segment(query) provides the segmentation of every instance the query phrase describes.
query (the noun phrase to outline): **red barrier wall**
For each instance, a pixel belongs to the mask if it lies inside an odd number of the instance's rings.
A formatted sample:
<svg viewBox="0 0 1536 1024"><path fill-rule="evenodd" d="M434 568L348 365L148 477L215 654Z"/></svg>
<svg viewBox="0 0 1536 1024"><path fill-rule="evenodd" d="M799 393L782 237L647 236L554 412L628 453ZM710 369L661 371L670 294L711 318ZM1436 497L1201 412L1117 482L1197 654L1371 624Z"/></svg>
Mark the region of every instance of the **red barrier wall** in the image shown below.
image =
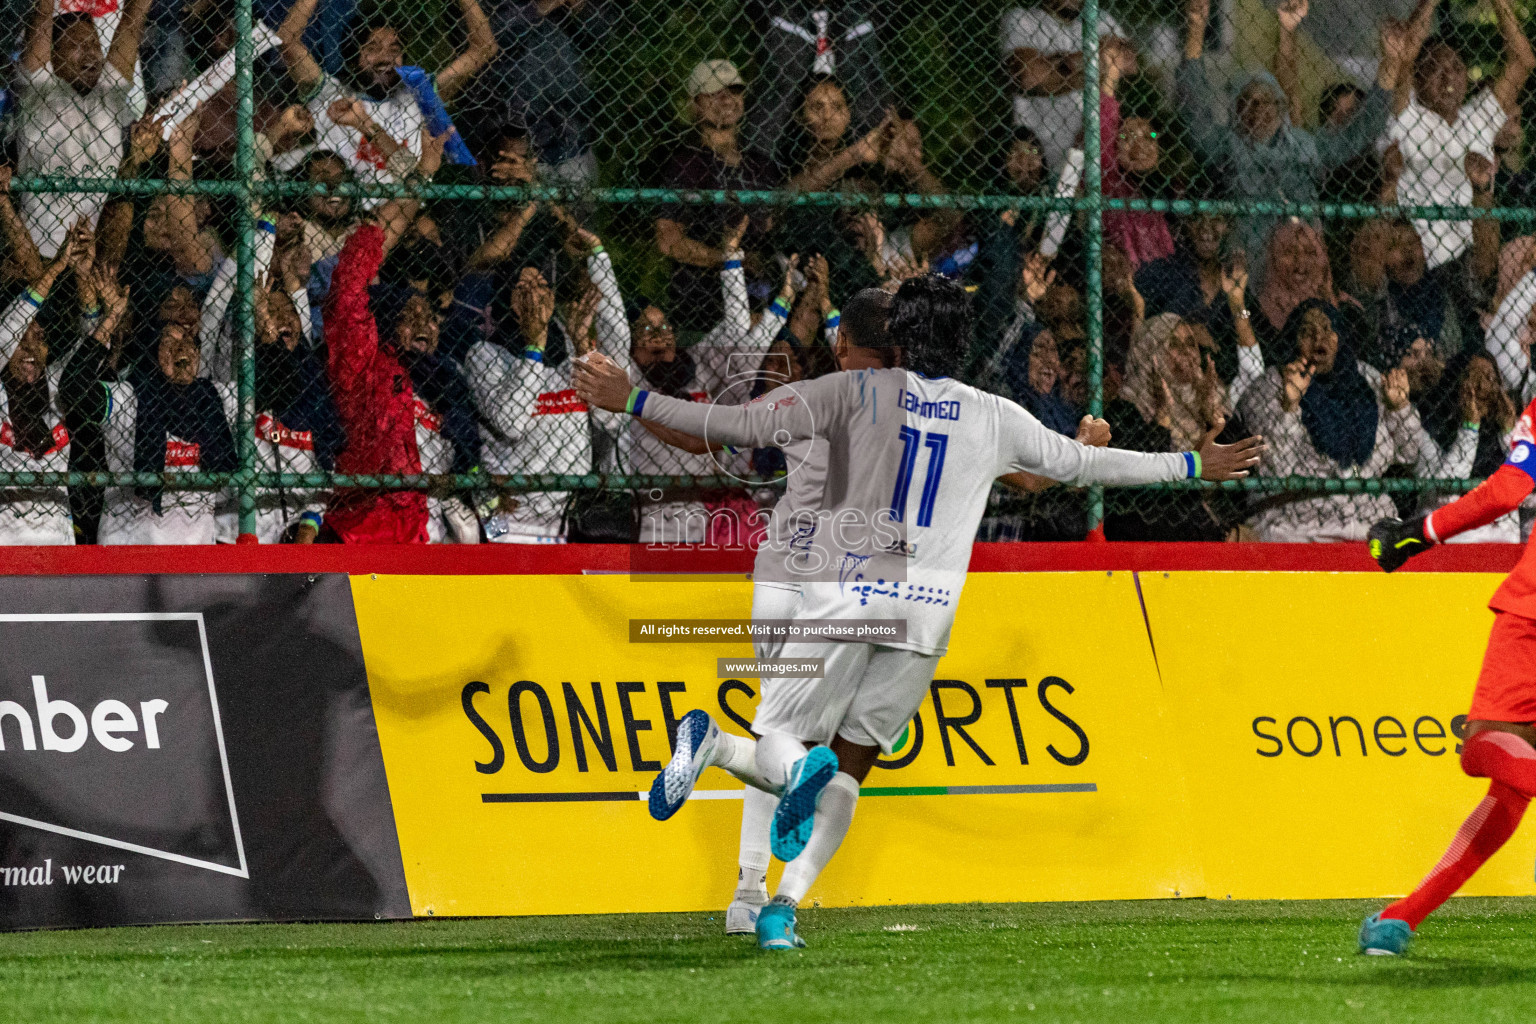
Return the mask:
<svg viewBox="0 0 1536 1024"><path fill-rule="evenodd" d="M349 573L500 575L631 571L634 549L623 545L321 546L286 546L0 548L0 575L49 575L344 572ZM1376 571L1362 544L1084 543L975 544L970 568L976 572L1225 570L1230 571ZM1524 549L1518 545L1452 545L1436 548L1409 563L1409 570L1439 572L1509 572ZM644 552L643 564L646 572L741 573L751 571L750 553L685 549Z"/></svg>

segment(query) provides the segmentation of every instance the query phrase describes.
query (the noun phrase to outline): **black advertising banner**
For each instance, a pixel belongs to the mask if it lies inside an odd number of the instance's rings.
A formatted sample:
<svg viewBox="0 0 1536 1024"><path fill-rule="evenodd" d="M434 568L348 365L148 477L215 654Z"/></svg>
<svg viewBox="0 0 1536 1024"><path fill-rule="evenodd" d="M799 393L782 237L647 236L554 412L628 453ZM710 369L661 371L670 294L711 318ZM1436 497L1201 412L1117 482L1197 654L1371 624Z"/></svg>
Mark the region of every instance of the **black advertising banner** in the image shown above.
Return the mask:
<svg viewBox="0 0 1536 1024"><path fill-rule="evenodd" d="M347 576L335 575L0 577L0 929L181 921L409 918L410 909Z"/></svg>

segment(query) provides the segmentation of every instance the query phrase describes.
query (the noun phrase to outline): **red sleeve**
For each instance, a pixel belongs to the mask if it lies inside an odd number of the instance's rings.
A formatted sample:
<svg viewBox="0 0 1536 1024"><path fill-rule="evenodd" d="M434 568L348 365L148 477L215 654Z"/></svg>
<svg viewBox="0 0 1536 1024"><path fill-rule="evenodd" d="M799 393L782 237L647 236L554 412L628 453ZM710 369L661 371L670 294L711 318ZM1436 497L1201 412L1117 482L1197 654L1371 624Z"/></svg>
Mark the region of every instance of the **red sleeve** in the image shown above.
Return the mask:
<svg viewBox="0 0 1536 1024"><path fill-rule="evenodd" d="M369 308L368 288L383 262L383 230L374 224L365 224L357 229L346 242L338 258L325 308L324 324L331 380L343 383L360 371L377 352L379 338L376 324Z"/></svg>
<svg viewBox="0 0 1536 1024"><path fill-rule="evenodd" d="M1425 535L1436 543L1448 541L1453 536L1492 522L1517 508L1536 486L1536 479L1514 462L1506 462L1483 483L1457 500L1434 511L1425 521Z"/></svg>

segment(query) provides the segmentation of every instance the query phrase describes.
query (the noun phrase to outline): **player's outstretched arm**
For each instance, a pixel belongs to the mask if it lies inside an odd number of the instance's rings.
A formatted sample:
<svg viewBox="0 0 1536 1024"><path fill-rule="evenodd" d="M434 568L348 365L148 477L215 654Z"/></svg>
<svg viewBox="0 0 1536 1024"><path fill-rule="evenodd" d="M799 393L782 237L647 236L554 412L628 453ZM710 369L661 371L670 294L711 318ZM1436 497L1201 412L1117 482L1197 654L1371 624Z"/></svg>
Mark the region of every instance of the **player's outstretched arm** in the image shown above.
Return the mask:
<svg viewBox="0 0 1536 1024"><path fill-rule="evenodd" d="M1232 445L1216 444L1214 431L1203 438L1199 450L1191 452L1149 453L1110 448L1089 447L1049 430L1026 410L1012 402L1001 401L1003 443L999 451L1002 463L999 474L1021 471L1076 486L1135 486L1196 478L1218 481L1243 478L1259 461L1265 449L1262 438L1254 436Z"/></svg>
<svg viewBox="0 0 1536 1024"><path fill-rule="evenodd" d="M1515 442L1509 459L1483 483L1457 500L1426 515L1407 522L1396 519L1384 519L1373 525L1368 533L1368 551L1385 572L1393 572L1413 556L1456 535L1489 523L1516 509L1536 486L1533 475L1536 451L1529 442Z"/></svg>
<svg viewBox="0 0 1536 1024"><path fill-rule="evenodd" d="M632 386L625 371L600 353L592 352L574 365L573 382L577 393L589 404L612 412L626 412L638 418L711 443L743 447L775 446L815 436L815 418L808 405L823 399L835 399L838 374L798 384L782 398L735 407L704 404L664 396Z"/></svg>
<svg viewBox="0 0 1536 1024"><path fill-rule="evenodd" d="M1078 443L1090 447L1107 447L1112 437L1110 425L1103 419L1085 415L1080 422L1075 439ZM1036 474L1024 472L1017 472L1000 476L997 481L1010 489L1023 493L1038 493L1056 485L1057 481Z"/></svg>

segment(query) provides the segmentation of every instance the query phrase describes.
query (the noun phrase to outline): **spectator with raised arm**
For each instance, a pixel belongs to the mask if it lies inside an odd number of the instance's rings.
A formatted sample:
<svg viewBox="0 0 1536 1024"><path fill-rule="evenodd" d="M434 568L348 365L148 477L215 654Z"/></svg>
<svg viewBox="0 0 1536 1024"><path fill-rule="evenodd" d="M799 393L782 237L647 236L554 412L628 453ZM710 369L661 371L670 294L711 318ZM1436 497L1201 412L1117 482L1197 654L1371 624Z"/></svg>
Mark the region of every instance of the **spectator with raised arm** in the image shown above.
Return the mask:
<svg viewBox="0 0 1536 1024"><path fill-rule="evenodd" d="M310 474L334 468L335 457L343 440L320 357L313 350L306 325L291 295L303 293L298 281L264 274L258 279L252 305L255 318L255 447L257 472L268 473ZM327 496L321 489L280 487L264 488L256 493L256 538L260 544L314 543L322 525ZM217 527L219 543L234 543L238 537L238 502L233 491L221 496Z"/></svg>
<svg viewBox="0 0 1536 1024"><path fill-rule="evenodd" d="M336 460L336 472L350 474L418 475L422 470L415 429L416 398L409 374L401 362L403 318L381 325L371 308L369 288L386 257L409 228L419 205L413 197L388 201L349 238L338 259L326 301L325 328L328 379L346 441ZM427 496L421 491L380 492L364 488L337 491L326 513L322 538L347 543L427 543ZM444 137L427 136L421 143L420 167L428 177L438 169Z"/></svg>
<svg viewBox="0 0 1536 1024"><path fill-rule="evenodd" d="M717 59L698 63L685 83L696 136L660 157L652 182L659 187L683 190L763 190L776 188L780 180L771 158L741 141L740 130L745 108L746 83L733 63ZM661 208L654 219L657 249L673 263L669 301L678 329L695 337L713 327L723 317L717 279L725 255L718 247L720 237L741 218L742 207L733 203L717 204L670 204ZM750 207L756 214L744 244L749 252L762 243L771 222L765 207Z"/></svg>
<svg viewBox="0 0 1536 1024"><path fill-rule="evenodd" d="M456 256L462 252L465 272L455 284L452 304L444 324L443 352L461 362L477 341L515 319L510 302L525 268L534 267L547 282L561 280L572 262L561 255L568 241L570 215L558 204L547 202L512 202L485 204L447 203L442 206L447 247ZM538 183L538 157L524 125L507 123L494 133L487 161L489 183L496 185L532 185Z"/></svg>
<svg viewBox="0 0 1536 1024"><path fill-rule="evenodd" d="M647 303L630 322L631 347L627 361L629 373L636 385L692 401L742 404L753 396L751 389L763 360L788 320L795 298L793 280L798 264L793 256L785 268L782 287L770 308L756 317L749 311L741 245L748 223L744 216L722 235L721 246L726 258L717 280L725 315L701 342L685 350L677 342L677 333L661 308ZM628 474L715 475L720 467L707 453L687 453L670 446L668 440L634 421L617 447L619 467ZM701 543L709 534L705 504L694 495L665 494L661 499L642 501L640 540L644 543ZM807 266L807 277L816 278L826 273L824 265L814 272Z"/></svg>
<svg viewBox="0 0 1536 1024"><path fill-rule="evenodd" d="M1397 146L1402 158L1402 171L1397 183L1397 201L1405 205L1471 206L1492 183L1495 140L1509 118L1519 116L1519 96L1536 62L1536 57L1509 0L1491 0L1505 48L1505 67L1492 85L1468 99L1471 83L1465 61L1447 41L1433 40L1422 46L1412 64L1412 93L1387 126L1386 139ZM1459 257L1473 246L1475 221L1415 221L1423 245L1428 268L1434 269Z"/></svg>
<svg viewBox="0 0 1536 1024"><path fill-rule="evenodd" d="M1410 222L1399 220L1385 226L1385 247L1380 287L1368 308L1370 334L1358 334L1362 358L1384 370L1395 364L1390 352L1407 340L1424 338L1443 364L1463 350L1481 348L1479 312L1488 302L1493 286L1489 272L1497 266L1497 221L1480 221L1472 252L1433 268L1428 268L1421 236ZM1491 194L1487 188L1480 190L1480 198L1491 203ZM1371 244L1362 238L1362 251Z"/></svg>
<svg viewBox="0 0 1536 1024"><path fill-rule="evenodd" d="M976 325L971 362L972 374L979 373L1003 343L1006 335L1020 313L1027 262L1037 257L1042 217L1038 211L1015 209L973 210L969 216L978 240L977 258L972 273L978 287L973 303ZM1029 128L1016 127L992 172L999 192L1027 196L1044 196L1051 185L1038 139ZM1046 273L1042 256L1040 274Z"/></svg>
<svg viewBox="0 0 1536 1024"><path fill-rule="evenodd" d="M1255 342L1240 349L1241 368L1231 386L1223 385L1209 352L1202 355L1192 327L1176 315L1165 313L1146 321L1131 340L1118 397L1104 405L1104 417L1110 424L1117 447L1146 452L1179 451L1198 446L1208 434L1220 434L1236 402L1264 372ZM1150 509L1144 497L1106 496L1105 537L1112 540L1215 541L1224 540L1227 528L1213 511L1208 496L1197 492L1159 495Z"/></svg>
<svg viewBox="0 0 1536 1024"><path fill-rule="evenodd" d="M1500 383L1498 371L1488 353L1467 350L1443 366L1439 379L1423 396L1414 399L1424 426L1416 475L1426 479L1488 478L1506 459L1518 412ZM1518 543L1522 540L1519 511L1513 511L1482 527L1457 535L1447 543ZM1425 514L1455 499L1455 494L1424 492L1416 496L1417 514Z"/></svg>
<svg viewBox="0 0 1536 1024"><path fill-rule="evenodd" d="M539 269L524 265L512 294L513 330L499 332L473 345L465 359L465 370L484 431L484 467L493 479L513 475L584 475L594 471L594 458L588 408L572 391L571 375L574 358L585 354L589 336L583 328L572 341L580 351L551 352L551 341L563 345L568 334L549 330L557 308L554 291ZM491 542L533 544L566 542L569 491L548 490L501 496L499 510L485 522L486 537ZM571 244L585 255L589 279L600 295L594 312L597 348L621 364L627 360L630 337L610 256L597 237L570 220Z"/></svg>
<svg viewBox="0 0 1536 1024"><path fill-rule="evenodd" d="M458 363L444 355L439 347L443 317L428 294L406 285L377 285L373 291L379 322L393 324L397 357L409 375L414 394L415 435L423 473L435 476L477 473L481 460L481 436L473 394ZM463 495L436 486L427 496L427 534L429 543L479 544L482 535L478 519Z"/></svg>
<svg viewBox="0 0 1536 1024"><path fill-rule="evenodd" d="M0 317L0 443L0 472L66 472L70 469L71 444L59 388L71 352L56 353L51 361L47 336L37 316L63 276L87 258L91 240L87 231L75 230L53 260L41 268L28 289L10 303ZM68 494L63 487L12 487L0 492L0 545L68 545L76 543ZM95 294L95 280L87 286Z"/></svg>
<svg viewBox="0 0 1536 1024"><path fill-rule="evenodd" d="M116 175L123 150L123 128L131 119L129 101L143 28L152 0L128 0L105 56L94 21L88 13L56 13L54 0L37 0L20 60L17 87L19 104L16 114L17 172L24 176L53 174L105 178ZM94 224L106 201L105 194L86 192L26 193L21 200L21 214L42 256L49 259L59 251L71 226L83 216Z"/></svg>
<svg viewBox="0 0 1536 1024"><path fill-rule="evenodd" d="M1204 213L1182 217L1173 255L1144 265L1135 272L1134 283L1145 304L1145 316L1149 319L1168 312L1179 315L1186 323L1202 329L1210 337L1218 372L1224 380L1232 380L1237 372L1236 351L1241 342L1240 327L1252 331L1251 316L1246 293L1247 283L1246 254L1235 246L1228 248L1230 220L1222 214Z"/></svg>
<svg viewBox="0 0 1536 1024"><path fill-rule="evenodd" d="M318 0L296 0L278 30L284 58L295 82L304 93L315 125L316 148L330 150L345 159L354 173L363 182L389 181L398 176L390 166L391 157L402 148L418 159L421 155L421 140L428 134L452 129L442 106L494 57L498 49L488 21L477 0L458 0L468 35L467 47L437 73L430 75L404 63L404 40L398 20L379 14L355 24L343 48L343 71L335 76L325 73L303 43L304 31L315 11ZM301 151L278 160L281 169L293 166L306 155Z"/></svg>
<svg viewBox="0 0 1536 1024"><path fill-rule="evenodd" d="M620 44L611 15L617 9L610 4L588 0L500 0L487 12L500 53L463 94L458 107L466 134L476 150L502 125L516 121L528 127L532 154L539 162L544 180L554 184L580 185L595 182L598 168L593 146L597 136L591 124L597 107L588 79L584 53Z"/></svg>
<svg viewBox="0 0 1536 1024"><path fill-rule="evenodd" d="M1144 198L1140 184L1157 168L1160 158L1159 132L1149 119L1141 116L1123 117L1117 93L1124 77L1135 70L1135 53L1123 41L1111 39L1105 42L1103 54L1100 112L1102 187L1105 198L1121 199ZM1171 255L1175 247L1165 216L1157 211L1107 210L1103 215L1105 238L1119 246L1134 270L1148 263Z"/></svg>
<svg viewBox="0 0 1536 1024"><path fill-rule="evenodd" d="M1291 122L1288 97L1272 73L1253 72L1239 85L1226 125L1214 117L1218 101L1202 58L1210 0L1188 0L1183 58L1176 73L1177 93L1189 145L1215 178L1226 183L1226 198L1305 203L1316 202L1324 176L1363 151L1381 134L1389 115L1408 32L1391 23L1381 26L1382 58L1375 85L1357 113L1341 128L1324 126L1312 133ZM1249 271L1261 284L1268 269L1260 255L1279 218L1267 215L1246 215L1235 220L1235 243L1249 255Z"/></svg>
<svg viewBox="0 0 1536 1024"><path fill-rule="evenodd" d="M1013 124L1030 128L1041 142L1047 167L1055 174L1082 133L1082 96L1084 65L1082 46L1081 0L1042 0L1034 7L1014 7L1003 15L1001 35L1002 55L1011 83L1017 91L1013 100ZM1100 6L1098 24L1101 48L1108 37L1123 43L1131 54L1125 74L1135 74L1134 51L1130 51L1130 37L1115 17Z"/></svg>
<svg viewBox="0 0 1536 1024"><path fill-rule="evenodd" d="M238 467L231 425L238 415L234 384L217 384L199 375L199 354L195 329L170 321L160 327L154 365L133 366L125 379L118 379L113 364L119 324L128 298L106 275L99 284L109 310L105 321L69 362L59 389L72 434L83 428L101 429L107 470L117 473L231 473ZM171 544L213 544L217 535L214 491L180 490L157 484L143 487L108 487L96 539L102 545Z"/></svg>
<svg viewBox="0 0 1536 1024"><path fill-rule="evenodd" d="M1340 335L1345 325L1331 304L1311 297L1294 307L1286 323L1279 352L1280 365L1271 366L1239 402L1238 413L1246 429L1262 434L1269 447L1259 467L1262 476L1349 479L1380 479L1392 465L1413 467L1419 461L1421 421L1409 398L1409 381L1406 371L1397 368L1384 375L1356 359L1353 340ZM1385 494L1345 494L1314 496L1281 491L1258 500L1250 524L1262 542L1361 541L1372 523L1396 513L1391 499Z"/></svg>

